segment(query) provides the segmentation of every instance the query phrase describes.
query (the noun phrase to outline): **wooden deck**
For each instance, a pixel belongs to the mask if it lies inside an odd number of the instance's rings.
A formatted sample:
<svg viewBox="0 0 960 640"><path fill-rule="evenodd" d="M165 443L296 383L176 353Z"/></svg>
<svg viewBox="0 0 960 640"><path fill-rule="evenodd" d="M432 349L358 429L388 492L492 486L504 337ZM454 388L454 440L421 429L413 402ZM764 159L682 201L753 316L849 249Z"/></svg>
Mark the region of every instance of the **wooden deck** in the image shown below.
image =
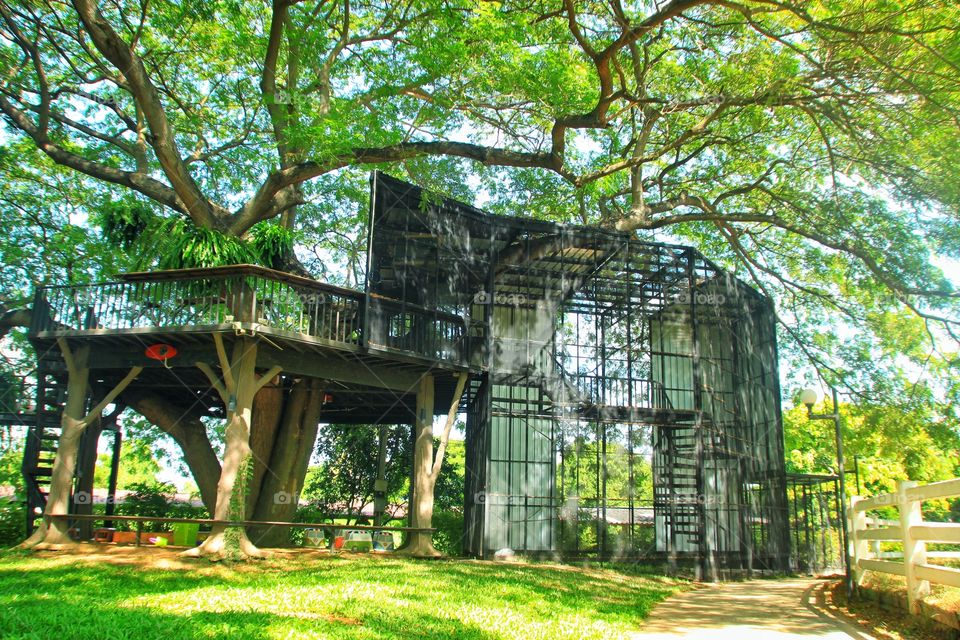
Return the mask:
<svg viewBox="0 0 960 640"><path fill-rule="evenodd" d="M104 385L117 381L131 366L145 367L134 386L165 389L170 394L182 393L184 402L201 401L215 411L216 398L195 392L210 385L195 366L197 362L217 363L217 354L212 336L217 333L229 349L232 342L242 336L259 338L258 366L267 369L278 365L287 374L307 376L329 381L330 402L324 405L323 421L361 423L382 421L413 422L416 383L426 373L434 374L438 402L452 397L456 373L469 370L464 344L465 321L458 316L251 265L127 274L117 281L97 284L38 288L29 337L39 353L59 354L58 339L91 345L91 365ZM177 355L163 362L146 357L147 346L166 343L176 348Z"/></svg>

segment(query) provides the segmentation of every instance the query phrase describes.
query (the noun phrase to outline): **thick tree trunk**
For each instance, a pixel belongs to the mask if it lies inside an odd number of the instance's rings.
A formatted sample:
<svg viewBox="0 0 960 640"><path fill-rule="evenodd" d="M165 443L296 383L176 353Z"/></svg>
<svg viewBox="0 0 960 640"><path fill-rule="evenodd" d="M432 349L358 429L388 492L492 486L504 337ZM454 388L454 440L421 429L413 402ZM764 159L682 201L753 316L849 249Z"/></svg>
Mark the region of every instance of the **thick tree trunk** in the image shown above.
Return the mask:
<svg viewBox="0 0 960 640"><path fill-rule="evenodd" d="M50 489L44 513L44 521L30 537L21 544L21 548L55 549L70 543L68 524L66 518L50 518L45 516L68 515L73 482L78 459L81 438L87 425L101 413L105 406L113 402L118 394L139 374L142 368L134 367L122 381L89 413L85 413L89 384L89 369L87 365L90 347L83 347L72 353L66 341L62 339L60 344L68 369L67 398L61 421L61 434L52 470Z"/></svg>
<svg viewBox="0 0 960 640"><path fill-rule="evenodd" d="M316 438L323 393L319 381L297 380L288 390L268 384L256 394L253 402L250 441L253 469L247 492L246 519L270 521L289 521L293 519ZM182 408L171 404L161 396L132 391L124 394L124 400L138 413L172 437L179 447L201 494L201 498L211 515L216 511L217 494L222 470L219 458L211 445L205 426L200 419ZM282 546L287 543L289 531L285 528L274 527L248 530L248 536L259 546Z"/></svg>
<svg viewBox="0 0 960 640"><path fill-rule="evenodd" d="M214 513L217 495L217 487L221 472L220 461L210 442L205 426L199 418L183 408L172 404L159 395L148 395L141 392L129 392L123 395L128 405L153 424L171 436L181 449L185 462L190 470L198 487L202 501L210 514Z"/></svg>
<svg viewBox="0 0 960 640"><path fill-rule="evenodd" d="M73 366L68 367L67 397L61 420L61 433L53 466L49 493L43 516L62 515L69 513L69 505L73 480L79 453L79 446L84 427L84 420L89 384L89 370L87 366L89 347L83 347L72 355ZM25 548L47 549L56 548L72 542L69 536L67 520L61 518L51 519L45 517L42 523L21 546Z"/></svg>
<svg viewBox="0 0 960 640"><path fill-rule="evenodd" d="M283 413L286 397L283 389L279 384L279 375L276 380L269 383L257 393L253 401L250 444L253 461L252 476L250 482L246 512L248 518L253 515L256 503L265 476L268 472L271 454L276 443Z"/></svg>
<svg viewBox="0 0 960 640"><path fill-rule="evenodd" d="M413 501L410 507L411 528L431 528L432 522L436 476L433 472L434 464L433 430L434 392L433 377L425 374L420 382L417 395L417 408L415 430ZM432 532L412 532L402 552L417 557L437 557L441 555L434 547L432 541Z"/></svg>
<svg viewBox="0 0 960 640"><path fill-rule="evenodd" d="M254 396L250 415L251 427L249 433L250 473L243 491L246 501L244 514L237 512L235 520L291 521L296 513L297 503L315 441L323 393L318 381L298 380L288 389L284 389L278 375L261 387ZM183 453L184 459L198 485L203 502L212 516L216 517L218 493L222 478L221 463L209 440L205 426L198 416L190 414L189 410L172 404L160 395L131 391L124 395L125 401L140 414L174 438ZM247 536L258 545L281 546L288 540L288 528L274 527L247 532ZM231 405L228 397L224 404Z"/></svg>
<svg viewBox="0 0 960 640"><path fill-rule="evenodd" d="M61 422L62 430L52 471L51 485L43 516L64 515L69 513L69 504L73 479L79 452L79 447L84 427L82 419L74 419L65 412ZM68 521L63 518L45 518L43 522L21 546L25 548L44 549L57 549L72 543L68 529ZM81 387L77 385L70 385L75 391Z"/></svg>
<svg viewBox="0 0 960 640"><path fill-rule="evenodd" d="M412 501L410 508L411 528L431 529L434 504L434 491L457 412L468 378L467 373L461 373L447 414L444 428L440 438L440 443L434 456L433 412L434 408L434 377L426 374L421 378L417 395L417 411L415 429L414 470L413 479L414 483ZM438 557L443 555L433 547L432 532L413 532L401 552L417 557Z"/></svg>
<svg viewBox="0 0 960 640"><path fill-rule="evenodd" d="M227 383L227 426L225 432L225 449L221 473L217 488L217 498L213 518L222 521L240 521L245 519L249 488L253 470L253 458L250 446L250 430L253 400L258 388L255 368L256 364L257 344L255 340L244 338L235 342L233 358L228 366L232 383ZM228 527L223 524L213 525L210 536L198 547L186 551L183 555L216 559L241 559L255 557L263 557L263 553L250 541L243 527Z"/></svg>
<svg viewBox="0 0 960 640"><path fill-rule="evenodd" d="M323 396L323 390L318 380L301 379L297 381L289 391L278 433L270 455L269 467L263 479L252 515L253 520L268 521L292 521L296 511L299 497L316 439ZM289 541L289 529L285 527L255 527L249 533L256 544L266 546L282 546Z"/></svg>

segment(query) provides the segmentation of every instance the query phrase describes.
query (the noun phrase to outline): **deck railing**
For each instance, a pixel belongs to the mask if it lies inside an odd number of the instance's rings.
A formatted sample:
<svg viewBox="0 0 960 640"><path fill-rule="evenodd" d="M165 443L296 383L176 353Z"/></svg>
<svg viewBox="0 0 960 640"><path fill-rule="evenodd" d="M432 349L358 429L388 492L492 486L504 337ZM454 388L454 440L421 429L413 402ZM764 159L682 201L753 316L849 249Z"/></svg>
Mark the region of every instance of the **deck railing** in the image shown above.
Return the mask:
<svg viewBox="0 0 960 640"><path fill-rule="evenodd" d="M960 523L924 522L921 510L922 501L960 496L960 478L921 486L911 481L899 481L896 493L878 495L865 499L857 496L851 497L851 505L848 510L851 554L851 565L856 583L861 583L866 571L874 571L903 576L906 580L908 604L911 613L919 613L921 599L928 594L931 582L960 588L960 570L927 563L932 558L957 558L957 552L934 552L926 550L926 543L960 543ZM887 520L869 517L866 512L886 507L896 507L899 511L899 520ZM882 552L879 545L883 540L902 543L902 554L894 552Z"/></svg>
<svg viewBox="0 0 960 640"><path fill-rule="evenodd" d="M85 285L39 287L36 294L31 332L39 336L97 334L121 332L179 331L204 331L234 323L255 324L262 330L346 346L386 349L425 358L456 363L463 361L464 321L458 316L386 299L371 299L368 309L364 293L254 266L239 266L129 274L120 281ZM371 314L365 323L364 313Z"/></svg>

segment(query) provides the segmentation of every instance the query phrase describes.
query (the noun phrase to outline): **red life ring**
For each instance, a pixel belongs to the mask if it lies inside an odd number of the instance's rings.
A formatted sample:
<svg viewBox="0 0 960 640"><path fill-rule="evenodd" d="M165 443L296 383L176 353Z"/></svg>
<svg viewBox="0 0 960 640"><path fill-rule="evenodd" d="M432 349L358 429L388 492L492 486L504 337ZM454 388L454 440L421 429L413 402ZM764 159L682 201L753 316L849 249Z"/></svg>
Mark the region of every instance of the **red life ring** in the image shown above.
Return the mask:
<svg viewBox="0 0 960 640"><path fill-rule="evenodd" d="M174 346L168 344L161 343L148 346L145 351L146 357L156 360L163 361L176 356L178 352Z"/></svg>

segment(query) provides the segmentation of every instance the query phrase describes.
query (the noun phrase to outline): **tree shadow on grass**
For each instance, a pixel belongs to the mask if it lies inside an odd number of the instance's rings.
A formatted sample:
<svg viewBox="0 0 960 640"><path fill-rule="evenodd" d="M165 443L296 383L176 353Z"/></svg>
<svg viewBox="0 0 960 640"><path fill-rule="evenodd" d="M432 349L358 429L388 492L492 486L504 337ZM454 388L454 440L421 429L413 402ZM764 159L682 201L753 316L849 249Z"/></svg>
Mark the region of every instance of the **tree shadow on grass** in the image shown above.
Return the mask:
<svg viewBox="0 0 960 640"><path fill-rule="evenodd" d="M401 612L394 610L374 610L360 618L313 612L299 612L280 614L252 611L191 611L178 614L138 606L128 607L106 602L79 603L60 599L54 596L29 595L0 605L0 637L9 640L47 639L68 640L147 638L163 638L167 640L206 638L221 638L259 640L280 637L313 638L334 638L348 640L383 638L453 638L469 640L491 640L495 637L477 626L454 619L426 614L421 611Z"/></svg>
<svg viewBox="0 0 960 640"><path fill-rule="evenodd" d="M618 620L634 624L647 615L653 606L678 591L678 585L651 576L623 575L613 574L606 577L593 572L586 574L570 569L531 565L454 565L445 572L446 577L461 588L450 590L454 593L463 591L482 580L494 580L498 590L498 597L509 594L511 605L520 608L548 608L553 613L593 617L607 621Z"/></svg>
<svg viewBox="0 0 960 640"><path fill-rule="evenodd" d="M0 637L45 639L161 637L170 638L221 637L255 638L285 636L348 638L403 637L450 637L480 639L496 637L495 631L477 620L461 620L461 610L468 607L482 615L517 614L516 628L562 618L635 626L651 607L677 589L671 581L649 577L539 565L509 565L461 562L419 562L410 560L349 558L305 563L271 563L218 567L198 565L198 571L89 563L53 564L9 557L0 562ZM351 596L354 586L365 591L362 597ZM377 593L384 593L383 605L377 604Z"/></svg>
<svg viewBox="0 0 960 640"><path fill-rule="evenodd" d="M318 600L324 597L324 589L354 576L349 565L325 566L332 571L312 571L304 566L291 572L271 572L266 575L249 572L202 575L182 570L140 570L136 568L85 564L81 565L35 566L28 569L0 569L0 638L46 639L99 638L224 638L322 637L352 639L369 638L458 638L482 640L494 637L478 626L447 616L433 615L420 608L358 607L356 602L346 602L327 611L322 603L317 609L277 613L261 611L236 611L246 605L241 594L224 594L216 589L275 589L278 598L284 597L284 587L316 587ZM409 576L402 564L379 566L361 579L388 585ZM163 597L162 609L137 603L155 596ZM209 602L194 603L190 599L205 592L212 595ZM179 592L183 592L183 613L174 613ZM341 610L349 611L353 617L336 613Z"/></svg>

